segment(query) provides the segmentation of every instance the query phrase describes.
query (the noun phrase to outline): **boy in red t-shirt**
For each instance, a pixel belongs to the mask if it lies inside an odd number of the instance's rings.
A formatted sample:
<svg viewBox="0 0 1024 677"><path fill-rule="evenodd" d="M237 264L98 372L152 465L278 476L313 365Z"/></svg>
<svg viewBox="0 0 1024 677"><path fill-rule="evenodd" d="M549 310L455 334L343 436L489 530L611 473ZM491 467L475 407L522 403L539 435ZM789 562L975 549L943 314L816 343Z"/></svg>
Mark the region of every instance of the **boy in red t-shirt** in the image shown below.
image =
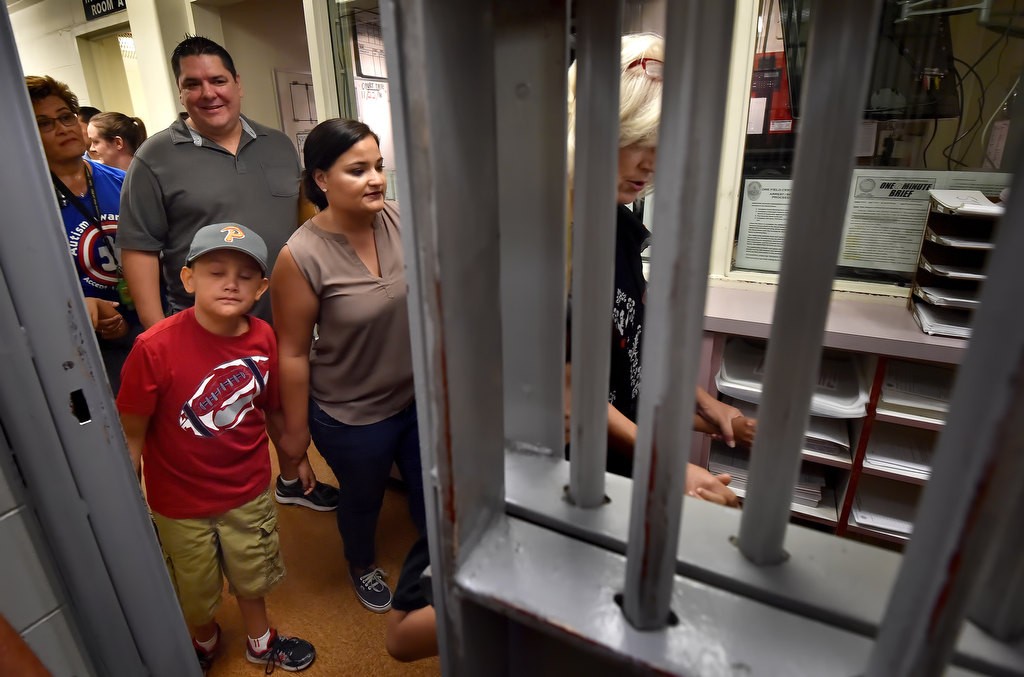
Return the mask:
<svg viewBox="0 0 1024 677"><path fill-rule="evenodd" d="M197 232L180 276L186 290L195 295L195 306L158 322L138 338L125 364L117 404L136 473L145 459L147 497L170 572L202 668L208 669L221 634L213 615L220 601L223 575L236 596L248 637L246 656L250 662L277 665L288 671L303 670L315 661L315 648L306 640L280 635L268 623L264 596L285 576L279 547L275 507L270 494L270 466L266 416L278 415L279 406L276 338L268 323L246 314L268 287L265 242L245 226L227 223L206 226ZM308 489L312 473L299 472Z"/></svg>

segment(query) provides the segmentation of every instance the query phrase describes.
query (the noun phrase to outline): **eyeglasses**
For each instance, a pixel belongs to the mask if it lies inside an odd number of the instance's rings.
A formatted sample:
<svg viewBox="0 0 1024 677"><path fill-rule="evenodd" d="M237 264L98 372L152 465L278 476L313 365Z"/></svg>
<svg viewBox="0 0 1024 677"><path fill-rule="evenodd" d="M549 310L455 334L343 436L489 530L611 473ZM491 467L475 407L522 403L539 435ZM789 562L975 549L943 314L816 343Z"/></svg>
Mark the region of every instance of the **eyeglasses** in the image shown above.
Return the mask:
<svg viewBox="0 0 1024 677"><path fill-rule="evenodd" d="M65 127L72 127L78 123L78 118L77 114L68 112L62 114L55 118L44 116L37 116L36 119L39 130L44 133L52 131L55 127L56 122L60 122Z"/></svg>
<svg viewBox="0 0 1024 677"><path fill-rule="evenodd" d="M653 58L644 57L633 61L627 66L626 71L638 66L642 68L647 76L655 80L662 80L663 74L663 61Z"/></svg>

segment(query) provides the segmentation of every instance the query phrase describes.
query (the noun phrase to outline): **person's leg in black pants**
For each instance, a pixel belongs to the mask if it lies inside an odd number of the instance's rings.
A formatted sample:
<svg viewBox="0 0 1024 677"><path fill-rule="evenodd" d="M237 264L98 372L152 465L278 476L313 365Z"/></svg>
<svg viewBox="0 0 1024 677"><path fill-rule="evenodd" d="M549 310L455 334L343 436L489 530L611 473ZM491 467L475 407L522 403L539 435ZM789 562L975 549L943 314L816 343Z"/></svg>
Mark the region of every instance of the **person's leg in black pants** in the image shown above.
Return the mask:
<svg viewBox="0 0 1024 677"><path fill-rule="evenodd" d="M415 403L395 417L400 419L402 428L396 452L395 462L407 486L409 511L413 522L421 537L427 537L421 460L416 407Z"/></svg>
<svg viewBox="0 0 1024 677"><path fill-rule="evenodd" d="M311 401L309 422L312 440L338 479L340 491L336 516L352 581L360 601L370 610L381 613L390 609L391 593L383 579L383 573L376 565L375 532L387 482L402 429L395 416L373 424L357 426L344 424L331 417Z"/></svg>

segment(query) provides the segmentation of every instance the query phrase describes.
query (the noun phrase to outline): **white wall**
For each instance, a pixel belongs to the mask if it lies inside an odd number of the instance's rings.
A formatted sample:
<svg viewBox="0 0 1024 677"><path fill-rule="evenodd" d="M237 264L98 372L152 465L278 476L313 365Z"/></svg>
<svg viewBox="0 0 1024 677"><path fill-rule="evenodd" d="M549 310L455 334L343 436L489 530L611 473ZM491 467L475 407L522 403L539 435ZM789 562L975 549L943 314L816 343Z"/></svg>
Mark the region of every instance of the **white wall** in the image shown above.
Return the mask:
<svg viewBox="0 0 1024 677"><path fill-rule="evenodd" d="M188 0L136 0L128 3L129 9L94 21L86 21L81 0L41 0L34 4L17 7L10 15L16 43L23 70L27 75L49 75L67 84L78 97L81 104L139 115L151 131L162 129L177 116L177 95L167 62L169 51L164 45L170 40L171 49L187 28ZM97 36L131 31L136 41L137 72L127 73L113 42L105 48Z"/></svg>
<svg viewBox="0 0 1024 677"><path fill-rule="evenodd" d="M310 65L302 0L247 0L221 9L224 45L231 54L242 80L244 95L242 110L249 117L265 125L281 129L280 114L275 91L274 69L306 72L310 72Z"/></svg>
<svg viewBox="0 0 1024 677"><path fill-rule="evenodd" d="M13 12L11 19L14 34L24 73L28 75L49 75L67 84L78 95L81 105L94 105L90 98L86 80L76 43L76 29L86 24L82 1L78 0L43 0L38 3ZM127 21L127 15L121 12L121 21Z"/></svg>

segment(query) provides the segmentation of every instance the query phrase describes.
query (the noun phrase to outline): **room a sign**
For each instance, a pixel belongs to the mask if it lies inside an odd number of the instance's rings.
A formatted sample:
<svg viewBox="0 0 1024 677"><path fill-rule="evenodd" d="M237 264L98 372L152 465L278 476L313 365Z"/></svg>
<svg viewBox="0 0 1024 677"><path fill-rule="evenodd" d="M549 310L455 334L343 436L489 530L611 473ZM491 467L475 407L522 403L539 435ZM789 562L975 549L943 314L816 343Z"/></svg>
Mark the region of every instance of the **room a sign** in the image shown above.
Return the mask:
<svg viewBox="0 0 1024 677"><path fill-rule="evenodd" d="M126 0L83 0L85 15L86 20L93 20L101 18L105 16L126 10Z"/></svg>

